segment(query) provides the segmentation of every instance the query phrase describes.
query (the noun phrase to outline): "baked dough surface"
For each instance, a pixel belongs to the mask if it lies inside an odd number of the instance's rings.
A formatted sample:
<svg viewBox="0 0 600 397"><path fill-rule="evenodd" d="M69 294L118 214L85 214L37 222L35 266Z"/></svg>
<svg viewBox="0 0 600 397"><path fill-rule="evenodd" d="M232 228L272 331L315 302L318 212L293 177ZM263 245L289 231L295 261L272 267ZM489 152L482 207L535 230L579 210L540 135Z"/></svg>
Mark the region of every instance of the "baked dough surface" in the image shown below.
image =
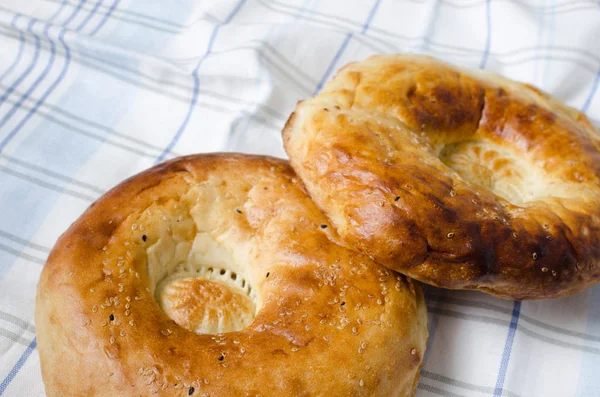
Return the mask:
<svg viewBox="0 0 600 397"><path fill-rule="evenodd" d="M600 142L598 134L584 115L531 86L513 81L488 72L463 70L426 56L408 55L381 55L347 65L313 98L299 103L283 131L284 144L293 166L314 202L329 218L345 244L410 277L443 288L481 290L503 298L518 299L540 299L569 295L597 282L600 276Z"/></svg>
<svg viewBox="0 0 600 397"><path fill-rule="evenodd" d="M328 222L300 187L292 168L283 160L257 156L215 154L184 157L160 165L127 180L103 196L84 213L59 240L41 274L36 305L37 338L47 396L258 396L368 396L410 396L415 390L426 345L427 331L426 309L420 287L403 276L333 242Z"/></svg>

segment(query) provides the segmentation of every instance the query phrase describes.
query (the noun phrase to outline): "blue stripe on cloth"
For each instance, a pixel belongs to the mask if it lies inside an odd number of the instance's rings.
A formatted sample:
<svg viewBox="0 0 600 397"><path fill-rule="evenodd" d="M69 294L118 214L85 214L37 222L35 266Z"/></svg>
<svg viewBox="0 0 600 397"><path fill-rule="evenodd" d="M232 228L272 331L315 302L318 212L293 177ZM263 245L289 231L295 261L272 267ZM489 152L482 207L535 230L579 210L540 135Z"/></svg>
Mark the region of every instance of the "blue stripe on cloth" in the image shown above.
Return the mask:
<svg viewBox="0 0 600 397"><path fill-rule="evenodd" d="M160 155L156 159L155 164L162 162L166 156L174 147L181 137L188 124L196 104L200 89L200 80L198 75L199 69L206 58L210 55L220 27L224 25L229 24L234 17L240 10L246 1L247 0L239 0L235 7L222 23L217 23L214 28L208 43L207 49L205 53L199 61L192 73L193 83L193 87L192 96L189 107L184 120L169 143Z"/></svg>
<svg viewBox="0 0 600 397"><path fill-rule="evenodd" d="M490 50L491 42L491 0L486 0L486 37L485 46L483 51L483 55L479 66L482 70L486 68Z"/></svg>
<svg viewBox="0 0 600 397"><path fill-rule="evenodd" d="M37 345L36 338L34 338L23 353L17 362L11 370L5 379L0 384L0 396L2 396L12 381L16 376L27 360L33 351L36 349Z"/></svg>
<svg viewBox="0 0 600 397"><path fill-rule="evenodd" d="M64 39L65 28L59 33L59 40L63 46L65 51L65 61L62 69L58 77L36 102L32 108L28 111L26 115L11 131L5 139L0 142L0 152L2 152L11 139L15 136L27 121L33 116L48 97L58 86L65 76L69 67L71 58L70 50ZM52 51L54 54L55 50L53 42L51 41Z"/></svg>
<svg viewBox="0 0 600 397"><path fill-rule="evenodd" d="M118 5L120 1L121 0L114 0L113 4L111 6L106 13L103 18L95 28L91 31L89 35L93 36L103 27L114 11Z"/></svg>
<svg viewBox="0 0 600 397"><path fill-rule="evenodd" d="M62 1L55 13L49 18L47 22L50 23L54 22L54 21L62 11L68 0L62 0Z"/></svg>
<svg viewBox="0 0 600 397"><path fill-rule="evenodd" d="M364 34L366 33L369 27L380 4L381 0L376 0L374 4L371 9L367 19L365 22L361 33Z"/></svg>
<svg viewBox="0 0 600 397"><path fill-rule="evenodd" d="M588 96L581 109L582 112L586 112L591 104L594 98L598 88L598 86L600 82L600 69L599 69L595 77L592 87Z"/></svg>
<svg viewBox="0 0 600 397"><path fill-rule="evenodd" d="M340 47L336 53L334 57L328 66L324 74L314 90L313 95L318 94L323 87L325 83L329 77L346 48L349 43L353 35L351 32L347 33Z"/></svg>
<svg viewBox="0 0 600 397"><path fill-rule="evenodd" d="M77 7L75 7L71 13L71 15L64 21L62 25L63 27L67 27L74 18L76 17L83 6L85 4L86 0L80 0L80 1Z"/></svg>
<svg viewBox="0 0 600 397"><path fill-rule="evenodd" d="M23 32L19 30L19 47L17 55L12 64L8 68L0 77L0 82L9 74L11 73L19 62L22 57L25 43L25 38ZM22 15L17 13L16 13L13 18L11 22L11 26L15 27L17 19Z"/></svg>
<svg viewBox="0 0 600 397"><path fill-rule="evenodd" d="M501 397L503 393L503 389L513 344L517 329L519 317L520 317L521 301L515 301L513 308L511 321L509 325L508 335L506 340L500 365L495 388L494 397Z"/></svg>
<svg viewBox="0 0 600 397"><path fill-rule="evenodd" d="M76 32L81 32L81 31L89 22L96 14L98 9L102 2L102 0L97 0L96 4L94 5L92 9L88 14L86 18L81 21L81 22L75 29Z"/></svg>
<svg viewBox="0 0 600 397"><path fill-rule="evenodd" d="M6 91L0 98L0 104L1 106L8 97L18 86L31 72L36 65L40 50L40 39L37 35L33 34L35 39L35 50L33 59L29 65L21 74L9 87ZM32 19L28 22L27 30L32 33L32 27L38 20ZM14 25L13 28L18 29Z"/></svg>
<svg viewBox="0 0 600 397"><path fill-rule="evenodd" d="M71 59L70 51L64 40L64 35L67 27L72 20L78 15L83 3L81 3L62 24L63 28L59 34L59 39L65 50L65 61L62 69L57 78L36 102L34 106L29 110L25 116L9 133L0 143L0 153L4 150L6 146L19 131L23 126L37 111L40 106L57 87L66 75ZM49 28L54 26L47 22L44 33L50 43L51 51L50 59L46 67L42 73L29 89L25 93L15 104L7 114L0 121L0 128L11 118L22 104L45 78L52 67L56 53L56 47L53 40L49 37Z"/></svg>
<svg viewBox="0 0 600 397"><path fill-rule="evenodd" d="M53 41L49 37L49 28L53 25L47 24L43 31L45 36L49 39L50 45L50 56L47 65L31 86L26 91L5 115L0 120L0 129L6 124L19 109L23 103L30 97L34 90L38 87L48 74L53 65L56 54L56 47ZM0 153L7 143L14 135L14 129L0 142ZM36 36L37 40L37 46L36 50L39 50L39 37Z"/></svg>
<svg viewBox="0 0 600 397"><path fill-rule="evenodd" d="M317 85L312 95L316 95L323 87L338 62L353 36L353 32L349 32L345 37L340 48L338 50L328 67L325 73ZM363 26L362 33L364 34L366 33L375 14L380 4L380 0L376 0L372 7L368 17Z"/></svg>

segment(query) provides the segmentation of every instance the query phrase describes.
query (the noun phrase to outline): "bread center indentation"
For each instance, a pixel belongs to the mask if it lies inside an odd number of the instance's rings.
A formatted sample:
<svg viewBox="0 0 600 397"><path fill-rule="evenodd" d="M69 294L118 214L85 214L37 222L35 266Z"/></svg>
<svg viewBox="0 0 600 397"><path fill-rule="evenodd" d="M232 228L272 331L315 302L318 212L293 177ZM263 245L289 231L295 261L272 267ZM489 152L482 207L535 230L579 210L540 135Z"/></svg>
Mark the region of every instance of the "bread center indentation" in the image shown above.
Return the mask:
<svg viewBox="0 0 600 397"><path fill-rule="evenodd" d="M439 151L439 158L444 164L458 173L462 179L485 188L500 197L516 205L535 199L539 195L536 191L536 184L529 183L528 178L524 177L523 172L525 165L520 161L494 144L487 142L466 141L457 143L447 144Z"/></svg>
<svg viewBox="0 0 600 397"><path fill-rule="evenodd" d="M253 292L246 280L231 271L224 269L202 267L194 273L181 269L165 279L156 287L155 298L164 312L179 325L191 331L201 334L215 334L242 330L250 325L254 319L256 310Z"/></svg>

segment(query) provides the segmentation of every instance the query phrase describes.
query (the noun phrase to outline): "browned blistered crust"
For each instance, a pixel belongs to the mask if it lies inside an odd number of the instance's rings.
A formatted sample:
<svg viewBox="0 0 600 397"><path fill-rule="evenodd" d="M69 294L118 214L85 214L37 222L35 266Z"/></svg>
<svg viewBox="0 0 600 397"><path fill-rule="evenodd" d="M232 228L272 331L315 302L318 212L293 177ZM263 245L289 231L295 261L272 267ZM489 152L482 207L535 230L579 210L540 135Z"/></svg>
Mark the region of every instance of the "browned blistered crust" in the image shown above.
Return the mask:
<svg viewBox="0 0 600 397"><path fill-rule="evenodd" d="M421 289L412 281L332 242L327 220L301 189L288 162L268 157L223 154L184 157L159 165L120 184L93 204L57 242L43 270L36 300L37 338L47 396L367 396L406 396L414 393L427 340L426 314ZM150 291L146 252L168 225L168 232L180 239L192 239L196 231L183 214L192 210L183 198L192 189L196 189L198 202L218 191L205 205L218 202L221 214L203 214L202 208L193 208L201 216L215 216L215 227L224 236L240 239L239 250L247 249L247 263L240 264L249 283L257 290L259 308L253 323L246 329L221 335L196 334L176 325L159 307Z"/></svg>
<svg viewBox="0 0 600 397"><path fill-rule="evenodd" d="M409 55L384 55L345 66L317 97L299 103L283 131L284 144L292 165L304 183L311 197L332 222L345 243L391 268L423 282L450 289L478 289L503 298L520 299L542 299L569 295L597 282L600 272L598 265L600 257L600 143L598 135L583 113L564 105L536 88L481 71L465 71L428 57Z"/></svg>

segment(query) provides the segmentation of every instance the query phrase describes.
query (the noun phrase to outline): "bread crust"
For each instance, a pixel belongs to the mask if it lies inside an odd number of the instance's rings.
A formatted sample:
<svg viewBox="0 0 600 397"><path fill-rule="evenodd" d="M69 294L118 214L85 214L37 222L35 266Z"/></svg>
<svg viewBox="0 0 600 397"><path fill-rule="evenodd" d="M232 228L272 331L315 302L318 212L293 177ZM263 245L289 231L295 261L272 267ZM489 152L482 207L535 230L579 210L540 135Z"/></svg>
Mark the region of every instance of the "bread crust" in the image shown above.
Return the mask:
<svg viewBox="0 0 600 397"><path fill-rule="evenodd" d="M335 396L413 396L427 340L426 311L420 287L410 280L332 242L328 222L300 187L293 171L286 161L267 157L226 154L210 154L185 157L166 162L125 181L99 199L59 238L41 274L36 301L36 329L43 376L48 396L206 396ZM154 297L156 269L148 269L157 254L172 255L156 249L174 239L179 250L201 233L206 233L232 255L234 268L256 292L257 312L252 324L243 330L224 334L197 334L180 327L161 310Z"/></svg>
<svg viewBox="0 0 600 397"><path fill-rule="evenodd" d="M476 289L507 299L543 299L570 295L596 283L600 277L600 138L584 114L563 104L532 86L512 81L488 72L463 70L429 57L413 55L383 55L347 65L313 98L299 103L283 131L284 145L292 164L313 200L332 222L345 244L410 277L435 286L452 289Z"/></svg>

